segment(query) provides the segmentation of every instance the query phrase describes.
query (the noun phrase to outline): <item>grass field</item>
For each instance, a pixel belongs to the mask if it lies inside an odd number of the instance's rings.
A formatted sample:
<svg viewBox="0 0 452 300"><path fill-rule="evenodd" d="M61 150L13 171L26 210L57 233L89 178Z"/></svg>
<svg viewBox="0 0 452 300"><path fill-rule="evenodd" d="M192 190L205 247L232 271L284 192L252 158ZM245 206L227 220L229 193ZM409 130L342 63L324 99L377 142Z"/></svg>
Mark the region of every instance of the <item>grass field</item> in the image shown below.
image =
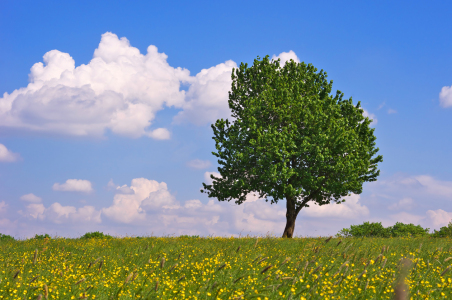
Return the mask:
<svg viewBox="0 0 452 300"><path fill-rule="evenodd" d="M403 281L408 286L411 299L446 299L452 297L451 281L452 245L451 240L446 238L331 238L302 238L286 239L266 237L256 238L233 238L157 237L134 238L72 239L55 238L0 242L0 299L322 299L393 299L396 286L403 287Z"/></svg>

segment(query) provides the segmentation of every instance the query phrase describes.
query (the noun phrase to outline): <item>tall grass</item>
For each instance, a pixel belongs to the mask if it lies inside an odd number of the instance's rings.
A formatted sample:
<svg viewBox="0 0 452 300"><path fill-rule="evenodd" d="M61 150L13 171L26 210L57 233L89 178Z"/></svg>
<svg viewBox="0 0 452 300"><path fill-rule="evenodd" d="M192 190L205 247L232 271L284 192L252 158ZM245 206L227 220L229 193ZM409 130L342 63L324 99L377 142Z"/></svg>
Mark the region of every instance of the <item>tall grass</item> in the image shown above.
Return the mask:
<svg viewBox="0 0 452 300"><path fill-rule="evenodd" d="M424 237L411 238L302 238L286 239L266 237L256 238L215 238L171 237L128 238L34 239L18 241L6 240L0 242L0 299L94 299L394 299L406 299L411 296L415 299L446 299L452 296L451 283L452 244L449 238Z"/></svg>

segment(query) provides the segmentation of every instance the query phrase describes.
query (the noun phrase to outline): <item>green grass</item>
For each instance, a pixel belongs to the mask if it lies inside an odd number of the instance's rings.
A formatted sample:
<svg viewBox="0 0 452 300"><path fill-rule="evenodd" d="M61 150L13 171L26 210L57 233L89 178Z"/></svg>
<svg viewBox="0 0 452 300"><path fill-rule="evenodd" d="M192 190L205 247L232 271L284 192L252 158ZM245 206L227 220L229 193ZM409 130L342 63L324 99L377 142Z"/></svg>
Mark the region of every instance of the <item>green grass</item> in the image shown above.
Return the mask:
<svg viewBox="0 0 452 300"><path fill-rule="evenodd" d="M79 239L47 238L16 241L7 239L0 241L0 299L37 299L39 295L49 299L276 299L393 299L396 281L402 269L401 258L408 258L412 263L405 280L414 299L446 299L452 297L451 280L452 244L450 239L426 237L408 238L333 238L327 242L325 238L302 238L286 239L266 237L256 238L202 238L186 236L182 237L108 238L83 238Z"/></svg>

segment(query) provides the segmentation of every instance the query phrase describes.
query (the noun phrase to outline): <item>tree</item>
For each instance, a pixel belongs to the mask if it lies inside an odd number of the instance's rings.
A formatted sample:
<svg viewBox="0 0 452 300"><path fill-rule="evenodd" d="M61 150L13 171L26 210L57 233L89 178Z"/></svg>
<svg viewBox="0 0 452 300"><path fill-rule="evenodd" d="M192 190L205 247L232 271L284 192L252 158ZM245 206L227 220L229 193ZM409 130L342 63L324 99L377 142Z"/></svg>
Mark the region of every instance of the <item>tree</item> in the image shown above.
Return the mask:
<svg viewBox="0 0 452 300"><path fill-rule="evenodd" d="M323 206L333 201L339 204L345 201L340 199L350 193L361 194L363 182L375 181L378 174L377 163L382 161L382 155L375 156L379 149L375 147L374 129L370 128L371 119L364 117L359 101L355 107L351 99L343 99L343 93L337 91L335 96L330 95L332 88L332 81L328 82L326 73L322 70L318 72L311 64L297 63L292 60L280 68L280 60L270 62L267 55L261 62L257 56L252 67L242 63L238 69L233 69L231 77L233 81L228 101L233 121L219 119L212 126L217 152L211 153L218 158L220 177L210 176L213 180L211 185L203 184L203 192L221 201L235 200L235 204L243 204L248 193L258 193L260 198L276 203L280 200L286 199L286 226L282 237L292 238L295 226L295 221L301 209L312 203Z"/></svg>

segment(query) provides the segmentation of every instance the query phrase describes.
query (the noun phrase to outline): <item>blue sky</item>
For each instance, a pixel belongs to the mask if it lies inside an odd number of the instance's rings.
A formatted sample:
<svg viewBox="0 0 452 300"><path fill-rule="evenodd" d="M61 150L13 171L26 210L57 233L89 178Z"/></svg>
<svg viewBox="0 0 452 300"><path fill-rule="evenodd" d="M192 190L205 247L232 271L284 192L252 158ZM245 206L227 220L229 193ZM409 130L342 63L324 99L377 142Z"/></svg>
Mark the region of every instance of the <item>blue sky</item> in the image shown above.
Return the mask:
<svg viewBox="0 0 452 300"><path fill-rule="evenodd" d="M439 229L452 219L451 127L452 123L452 49L450 13L452 6L449 2L397 1L364 2L360 1L289 1L281 2L259 1L189 1L136 2L114 1L1 1L0 6L0 232L23 238L43 233L74 237L97 230L116 235L156 235L187 234L210 235L267 234L281 235L285 224L284 202L272 206L251 196L245 204L221 203L200 193L201 186L217 168L210 125L218 118L230 118L227 102L231 71L242 62L252 65L257 56L303 61L327 72L334 89L362 103L366 115L374 119L376 141L384 160L379 166L381 174L377 182L364 184L363 194L346 197L345 204L308 208L299 214L295 230L296 235L311 236L335 234L342 228L365 221L377 221L388 227L398 221Z"/></svg>

